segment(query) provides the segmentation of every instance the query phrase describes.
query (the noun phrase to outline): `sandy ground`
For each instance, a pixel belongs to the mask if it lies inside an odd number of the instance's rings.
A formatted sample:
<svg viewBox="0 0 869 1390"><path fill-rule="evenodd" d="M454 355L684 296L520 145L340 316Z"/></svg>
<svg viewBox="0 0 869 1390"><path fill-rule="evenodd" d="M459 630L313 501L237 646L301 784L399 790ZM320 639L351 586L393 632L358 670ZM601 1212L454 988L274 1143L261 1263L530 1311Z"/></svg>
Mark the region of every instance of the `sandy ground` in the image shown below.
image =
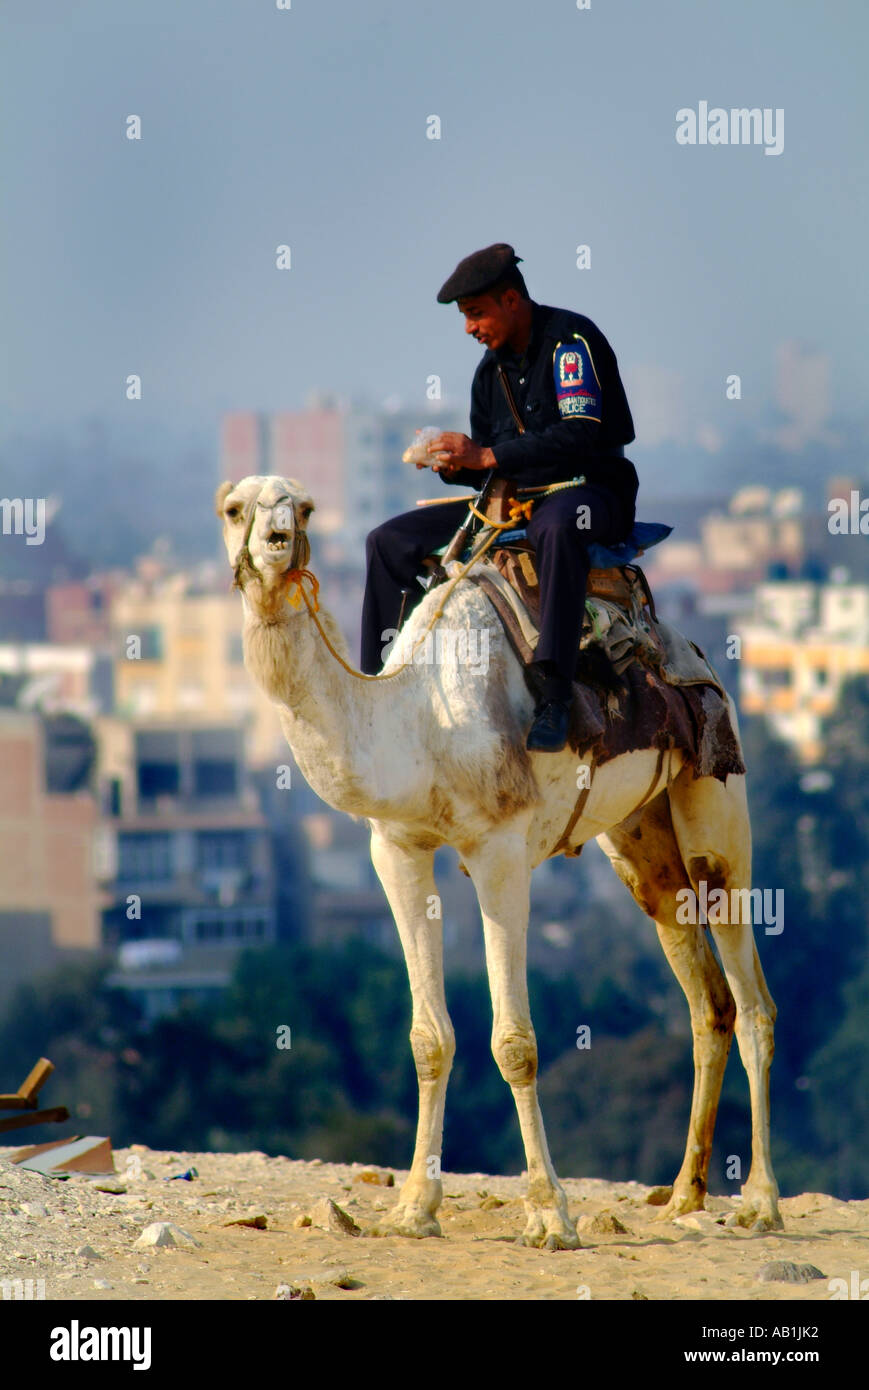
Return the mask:
<svg viewBox="0 0 869 1390"><path fill-rule="evenodd" d="M740 1205L732 1197L707 1198L708 1213L661 1225L642 1185L590 1179L563 1180L584 1247L576 1252L547 1252L513 1244L524 1225L521 1178L471 1174L444 1174L443 1239L413 1240L365 1236L397 1196L396 1189L360 1181L363 1167L269 1158L262 1154L166 1153L135 1146L115 1153L116 1181L75 1176L62 1181L21 1170L7 1161L12 1148L0 1148L0 1298L16 1295L3 1281L34 1281L31 1295L49 1300L274 1300L279 1285L310 1288L316 1299L487 1300L540 1299L829 1301L831 1278L869 1280L869 1200L846 1202L813 1192L781 1201L785 1232L760 1235L719 1224ZM141 1249L133 1244L149 1222L172 1222L201 1243L193 1248ZM339 1205L364 1232L359 1237L300 1224L327 1197ZM773 1260L814 1265L825 1277L805 1284L759 1281L760 1271ZM226 1224L264 1216L265 1229ZM199 1175L191 1181L167 1180L193 1166ZM394 1171L396 1187L406 1174Z"/></svg>

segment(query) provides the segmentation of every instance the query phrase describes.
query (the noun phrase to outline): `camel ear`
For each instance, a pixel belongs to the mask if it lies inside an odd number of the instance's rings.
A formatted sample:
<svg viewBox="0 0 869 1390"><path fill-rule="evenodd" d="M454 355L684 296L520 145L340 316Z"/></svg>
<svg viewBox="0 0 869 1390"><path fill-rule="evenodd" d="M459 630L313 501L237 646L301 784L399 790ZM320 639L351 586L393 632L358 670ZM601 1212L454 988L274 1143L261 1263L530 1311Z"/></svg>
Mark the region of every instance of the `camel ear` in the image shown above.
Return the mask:
<svg viewBox="0 0 869 1390"><path fill-rule="evenodd" d="M225 481L219 485L215 495L215 509L218 516L222 518L223 512L223 508L226 498L235 485L229 481Z"/></svg>

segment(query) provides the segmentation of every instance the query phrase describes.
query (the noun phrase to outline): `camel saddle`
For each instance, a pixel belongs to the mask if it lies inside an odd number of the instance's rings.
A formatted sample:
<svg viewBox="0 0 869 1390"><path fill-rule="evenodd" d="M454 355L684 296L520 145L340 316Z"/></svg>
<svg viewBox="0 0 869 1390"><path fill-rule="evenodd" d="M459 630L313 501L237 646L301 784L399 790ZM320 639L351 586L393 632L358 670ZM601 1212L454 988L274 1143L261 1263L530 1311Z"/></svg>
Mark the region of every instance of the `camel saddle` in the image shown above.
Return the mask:
<svg viewBox="0 0 869 1390"><path fill-rule="evenodd" d="M670 533L671 528L662 524L637 523L629 540L611 548L592 543L589 549L592 562L587 586L586 605L579 652L594 647L601 649L618 676L636 659L658 673L666 683L677 686L710 685L724 695L720 680L701 649L656 615L653 596L641 568L630 562ZM540 593L533 548L521 523L507 530L466 577L483 589L493 604L515 653L526 668L533 662L539 634ZM508 480L496 480L491 489L483 511L488 521L499 524L509 521L515 504ZM492 532L484 527L476 539L482 545Z"/></svg>

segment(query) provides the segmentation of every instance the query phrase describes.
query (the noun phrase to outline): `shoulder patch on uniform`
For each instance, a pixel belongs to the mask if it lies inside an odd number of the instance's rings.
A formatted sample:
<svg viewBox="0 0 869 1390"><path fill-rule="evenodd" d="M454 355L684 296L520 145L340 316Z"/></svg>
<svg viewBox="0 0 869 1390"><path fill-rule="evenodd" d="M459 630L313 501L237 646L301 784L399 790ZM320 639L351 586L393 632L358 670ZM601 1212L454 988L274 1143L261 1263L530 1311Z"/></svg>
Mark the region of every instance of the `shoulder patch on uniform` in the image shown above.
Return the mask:
<svg viewBox="0 0 869 1390"><path fill-rule="evenodd" d="M562 418L578 418L601 421L602 396L600 386L589 347L585 339L575 332L570 343L557 343L553 356L554 382L559 412Z"/></svg>

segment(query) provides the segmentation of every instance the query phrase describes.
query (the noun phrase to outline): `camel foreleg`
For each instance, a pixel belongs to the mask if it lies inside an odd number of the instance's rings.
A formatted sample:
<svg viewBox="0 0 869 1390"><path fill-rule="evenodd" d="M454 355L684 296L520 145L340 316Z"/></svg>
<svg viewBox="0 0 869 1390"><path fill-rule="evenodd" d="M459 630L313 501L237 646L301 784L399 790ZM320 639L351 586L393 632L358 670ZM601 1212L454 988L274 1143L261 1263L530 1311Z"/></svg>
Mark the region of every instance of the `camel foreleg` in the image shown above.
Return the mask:
<svg viewBox="0 0 869 1390"><path fill-rule="evenodd" d="M530 867L528 863L527 829L524 825L511 834L491 835L479 852L463 856L476 889L482 913L487 967L493 1007L492 1051L504 1079L509 1083L516 1106L527 1161L528 1187L525 1203L527 1222L520 1244L551 1249L574 1249L580 1245L575 1226L569 1216L566 1197L556 1175L548 1149L537 1094L537 1045L531 1019L527 987L526 944L530 899Z"/></svg>
<svg viewBox="0 0 869 1390"><path fill-rule="evenodd" d="M395 844L372 823L371 858L392 910L403 950L412 996L412 1020L410 1038L419 1084L419 1107L416 1140L411 1168L395 1206L378 1229L383 1233L413 1237L438 1236L442 1233L436 1216L443 1197L440 1173L445 1096L455 1050L455 1039L445 1000L440 903L433 876L433 853Z"/></svg>

